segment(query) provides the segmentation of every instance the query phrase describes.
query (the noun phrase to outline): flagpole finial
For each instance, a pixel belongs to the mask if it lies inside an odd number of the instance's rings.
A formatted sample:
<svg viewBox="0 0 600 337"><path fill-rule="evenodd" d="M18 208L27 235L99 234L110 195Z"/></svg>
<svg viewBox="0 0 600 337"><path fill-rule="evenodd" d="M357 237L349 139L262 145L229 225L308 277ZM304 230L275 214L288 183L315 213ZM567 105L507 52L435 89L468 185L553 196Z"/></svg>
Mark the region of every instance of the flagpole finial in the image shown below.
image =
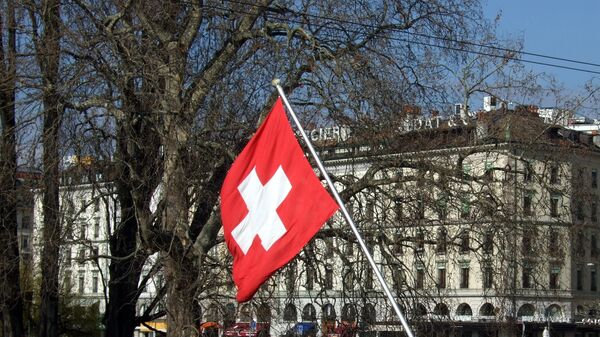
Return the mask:
<svg viewBox="0 0 600 337"><path fill-rule="evenodd" d="M276 87L279 86L281 81L279 80L281 79L275 78L272 81L272 85Z"/></svg>

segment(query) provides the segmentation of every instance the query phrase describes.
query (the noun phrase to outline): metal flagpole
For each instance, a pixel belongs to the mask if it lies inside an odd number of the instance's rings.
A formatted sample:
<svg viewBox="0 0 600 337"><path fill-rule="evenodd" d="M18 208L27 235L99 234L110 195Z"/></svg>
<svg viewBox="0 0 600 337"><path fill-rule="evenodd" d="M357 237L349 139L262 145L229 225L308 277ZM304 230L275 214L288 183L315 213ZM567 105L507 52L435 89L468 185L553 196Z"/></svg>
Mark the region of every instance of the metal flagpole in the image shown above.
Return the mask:
<svg viewBox="0 0 600 337"><path fill-rule="evenodd" d="M275 86L284 102L293 120L305 141L311 154L315 160L319 169L323 175L338 204L346 220L350 226L363 252L366 256L382 287L393 307L409 337L414 337L414 336L409 326L396 301L374 260L358 230L334 186L332 181L324 167L314 148L287 99L278 79L274 79L271 83Z"/></svg>

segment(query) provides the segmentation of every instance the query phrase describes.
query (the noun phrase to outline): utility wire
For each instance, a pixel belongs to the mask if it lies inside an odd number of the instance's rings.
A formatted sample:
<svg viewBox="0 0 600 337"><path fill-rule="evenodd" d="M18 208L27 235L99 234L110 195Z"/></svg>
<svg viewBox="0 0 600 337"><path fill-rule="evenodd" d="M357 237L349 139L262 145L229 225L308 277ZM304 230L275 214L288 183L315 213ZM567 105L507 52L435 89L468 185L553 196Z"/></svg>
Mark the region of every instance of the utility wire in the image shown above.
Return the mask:
<svg viewBox="0 0 600 337"><path fill-rule="evenodd" d="M437 48L478 55L511 60L527 63L581 72L600 75L600 71L574 67L527 59L519 58L509 55L504 55L492 54L463 48L447 46L438 44L414 40L409 40L396 37L385 37L388 39L400 42L410 43ZM504 52L515 55L519 54L549 59L597 67L600 67L600 64L593 63L558 57L512 49L503 47L499 47L467 41L462 41L444 37L439 37L431 35L406 31L392 27L388 29L404 34L445 41L454 43L481 47ZM346 24L364 27L365 28L376 29L381 27L368 24L356 22L319 15L306 13L301 13L300 15ZM228 2L243 5L266 9L271 13L276 13L281 12L277 8L234 0L227 0ZM219 10L237 12L243 14L249 14L251 13L240 9L227 8L214 5L205 4L204 6ZM283 21L290 23L306 24L298 19L287 18L283 18L268 14L273 19ZM344 29L333 27L329 27L326 29L342 32L362 33L361 31L349 29Z"/></svg>

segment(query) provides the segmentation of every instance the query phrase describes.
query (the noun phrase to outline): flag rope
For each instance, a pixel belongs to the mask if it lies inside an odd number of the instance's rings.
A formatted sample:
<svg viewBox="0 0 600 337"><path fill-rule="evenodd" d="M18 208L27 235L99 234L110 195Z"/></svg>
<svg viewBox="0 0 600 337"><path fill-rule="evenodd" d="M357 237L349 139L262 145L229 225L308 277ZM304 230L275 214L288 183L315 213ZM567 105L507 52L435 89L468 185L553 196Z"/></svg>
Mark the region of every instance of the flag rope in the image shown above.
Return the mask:
<svg viewBox="0 0 600 337"><path fill-rule="evenodd" d="M351 228L361 248L378 279L394 310L398 316L408 336L409 337L414 337L413 333L408 324L381 272L377 266L374 260L356 226L340 197L329 176L315 150L310 140L299 121L290 104L281 86L279 79L274 79L271 83L275 86L287 108L289 113L307 145L312 156L316 162L319 169L326 181L335 199L339 205L345 219Z"/></svg>

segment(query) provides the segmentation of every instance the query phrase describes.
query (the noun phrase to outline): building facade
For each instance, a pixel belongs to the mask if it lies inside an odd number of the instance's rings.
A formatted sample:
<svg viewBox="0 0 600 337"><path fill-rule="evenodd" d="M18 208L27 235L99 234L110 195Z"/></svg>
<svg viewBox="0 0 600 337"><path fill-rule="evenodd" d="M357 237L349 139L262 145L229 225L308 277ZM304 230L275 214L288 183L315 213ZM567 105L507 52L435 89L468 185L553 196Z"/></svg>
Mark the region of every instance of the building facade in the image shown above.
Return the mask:
<svg viewBox="0 0 600 337"><path fill-rule="evenodd" d="M360 228L369 248L416 334L426 336L541 336L546 328L554 336L598 336L598 269L599 265L598 178L600 154L591 136L546 123L530 111L490 111L468 121L410 121L409 128L368 132L365 138L354 132L345 142L328 141L319 148L328 169L335 177L350 212ZM393 335L402 333L400 325L350 231L339 216L328 223L301 255L279 273L277 278L263 288L253 303L237 307L233 302L216 304L206 300L205 319L227 321L226 315L241 321L272 319L272 334L283 334L298 322L317 322L322 334L343 333L348 326L365 335Z"/></svg>

